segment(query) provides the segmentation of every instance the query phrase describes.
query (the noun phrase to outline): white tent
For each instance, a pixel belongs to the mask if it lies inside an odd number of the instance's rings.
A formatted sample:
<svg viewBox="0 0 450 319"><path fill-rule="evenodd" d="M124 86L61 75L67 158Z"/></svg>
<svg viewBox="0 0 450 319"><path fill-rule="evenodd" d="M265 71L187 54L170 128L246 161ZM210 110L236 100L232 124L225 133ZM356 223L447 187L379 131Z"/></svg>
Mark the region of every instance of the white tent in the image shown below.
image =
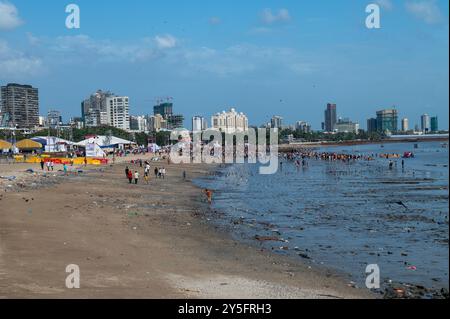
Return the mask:
<svg viewBox="0 0 450 319"><path fill-rule="evenodd" d="M127 144L127 146L136 145L136 143L134 142L119 138L112 136L95 136L75 144L77 146L86 147L87 144L91 144L94 143L100 147L101 148L116 148L123 149Z"/></svg>
<svg viewBox="0 0 450 319"><path fill-rule="evenodd" d="M30 139L34 141L41 143L45 148L45 152L66 152L67 150L67 146L73 146L74 142L59 138L58 137L38 136Z"/></svg>

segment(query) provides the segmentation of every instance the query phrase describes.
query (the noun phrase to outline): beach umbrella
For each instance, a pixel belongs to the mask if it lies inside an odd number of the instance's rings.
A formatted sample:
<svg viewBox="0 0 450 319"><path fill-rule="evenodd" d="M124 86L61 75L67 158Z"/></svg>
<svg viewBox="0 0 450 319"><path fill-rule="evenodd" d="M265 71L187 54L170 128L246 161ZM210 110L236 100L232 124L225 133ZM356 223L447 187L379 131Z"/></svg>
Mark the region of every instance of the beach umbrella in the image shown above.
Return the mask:
<svg viewBox="0 0 450 319"><path fill-rule="evenodd" d="M29 139L24 139L26 140L22 140L16 143L16 147L20 150L31 150L40 149L44 146L42 144Z"/></svg>
<svg viewBox="0 0 450 319"><path fill-rule="evenodd" d="M11 149L12 145L12 144L3 140L0 140L0 150Z"/></svg>

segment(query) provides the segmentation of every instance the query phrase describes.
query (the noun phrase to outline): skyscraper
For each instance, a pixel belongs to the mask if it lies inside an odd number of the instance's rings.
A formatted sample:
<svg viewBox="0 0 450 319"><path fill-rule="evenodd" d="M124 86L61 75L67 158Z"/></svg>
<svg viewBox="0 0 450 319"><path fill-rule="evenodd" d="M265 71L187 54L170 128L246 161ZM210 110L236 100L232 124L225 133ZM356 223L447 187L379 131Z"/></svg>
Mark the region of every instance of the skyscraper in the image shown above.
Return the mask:
<svg viewBox="0 0 450 319"><path fill-rule="evenodd" d="M110 96L106 98L106 107L107 125L109 125L126 131L130 130L130 126L129 103L129 98L125 96L119 97L121 96Z"/></svg>
<svg viewBox="0 0 450 319"><path fill-rule="evenodd" d="M439 131L438 118L437 116L431 118L431 131L433 132L437 132Z"/></svg>
<svg viewBox="0 0 450 319"><path fill-rule="evenodd" d="M88 98L81 103L81 115L86 127L93 127L108 124L108 120L106 112L107 110L106 102L106 98L109 97L114 96L114 94L110 92L106 92L99 90Z"/></svg>
<svg viewBox="0 0 450 319"><path fill-rule="evenodd" d="M425 114L421 116L421 131L426 134L427 132L428 134L431 130L431 120L429 115L427 114Z"/></svg>
<svg viewBox="0 0 450 319"><path fill-rule="evenodd" d="M402 122L401 128L402 132L407 132L409 129L409 120L407 118L403 118L401 124Z"/></svg>
<svg viewBox="0 0 450 319"><path fill-rule="evenodd" d="M333 132L335 128L335 126L337 122L337 108L336 104L329 104L331 103L327 104L327 108L325 112L325 131L328 132Z"/></svg>
<svg viewBox="0 0 450 319"><path fill-rule="evenodd" d="M1 87L1 100L0 111L4 118L8 119L7 126L15 126L15 127L31 129L39 125L39 104L38 89L28 85L22 85L13 83L6 86Z"/></svg>
<svg viewBox="0 0 450 319"><path fill-rule="evenodd" d="M161 103L155 106L154 107L154 115L160 114L163 118L167 120L169 117L173 115L173 103L165 102L166 103Z"/></svg>
<svg viewBox="0 0 450 319"><path fill-rule="evenodd" d="M367 120L367 129L368 133L374 133L378 131L377 124L377 120L376 118L372 118Z"/></svg>
<svg viewBox="0 0 450 319"><path fill-rule="evenodd" d="M60 112L56 110L49 110L48 112L47 119L47 123L50 128L56 128L61 125L62 125L62 117Z"/></svg>
<svg viewBox="0 0 450 319"><path fill-rule="evenodd" d="M379 132L385 133L387 132L392 133L396 133L398 130L398 111L395 109L388 109L386 110L382 110L377 112L377 128Z"/></svg>

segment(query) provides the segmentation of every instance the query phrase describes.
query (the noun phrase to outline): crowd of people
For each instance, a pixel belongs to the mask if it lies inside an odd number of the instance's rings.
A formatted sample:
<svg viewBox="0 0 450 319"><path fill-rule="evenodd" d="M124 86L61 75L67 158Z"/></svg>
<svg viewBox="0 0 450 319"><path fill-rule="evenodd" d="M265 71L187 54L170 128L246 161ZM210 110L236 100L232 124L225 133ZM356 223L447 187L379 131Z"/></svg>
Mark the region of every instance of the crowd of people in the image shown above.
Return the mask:
<svg viewBox="0 0 450 319"><path fill-rule="evenodd" d="M281 155L281 159L288 161L295 162L296 166L307 166L308 164L307 160L310 159L326 161L333 162L342 162L347 163L359 161L373 161L377 159L389 159L389 168L393 170L393 167L397 165L396 159L402 159L401 164L404 169L405 163L404 158L413 158L415 154L409 153L405 153L403 156L399 154L394 153L390 154L378 154L374 153L370 154L350 154L346 153L326 152L319 152L312 150L300 150L298 151L294 151Z"/></svg>

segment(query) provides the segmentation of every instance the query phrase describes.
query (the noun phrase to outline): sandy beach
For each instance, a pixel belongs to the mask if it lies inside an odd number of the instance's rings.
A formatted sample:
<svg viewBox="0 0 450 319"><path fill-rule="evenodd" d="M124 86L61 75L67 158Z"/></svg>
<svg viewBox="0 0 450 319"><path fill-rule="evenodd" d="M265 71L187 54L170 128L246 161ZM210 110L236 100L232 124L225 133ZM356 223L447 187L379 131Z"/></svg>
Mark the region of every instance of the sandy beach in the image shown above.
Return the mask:
<svg viewBox="0 0 450 319"><path fill-rule="evenodd" d="M24 173L29 168L39 171L39 167L26 164L0 165L0 176L19 176L16 181L0 180L0 298L243 298L374 298L367 290L350 287L346 281L326 270L313 269L292 259L234 241L229 235L215 228L206 218L209 207L201 190L192 183L192 179L209 174L211 167L196 165L172 165L152 163L152 170L161 164L167 168L167 178L163 180L151 178L150 184L129 185L125 177L123 162L114 165L84 169L82 174L67 177L56 171L48 175ZM81 289L66 289L66 267L69 263L80 266ZM182 180L183 171L187 172L187 181ZM132 169L143 170L138 167L129 165Z"/></svg>

